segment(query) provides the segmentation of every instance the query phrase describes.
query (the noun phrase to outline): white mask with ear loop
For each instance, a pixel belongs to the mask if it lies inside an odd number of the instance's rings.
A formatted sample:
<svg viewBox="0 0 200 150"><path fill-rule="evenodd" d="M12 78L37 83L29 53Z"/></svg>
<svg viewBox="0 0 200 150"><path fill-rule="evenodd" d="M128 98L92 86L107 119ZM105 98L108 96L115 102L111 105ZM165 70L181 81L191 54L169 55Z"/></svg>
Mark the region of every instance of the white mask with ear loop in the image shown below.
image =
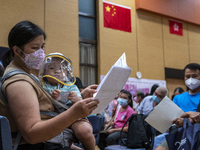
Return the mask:
<svg viewBox="0 0 200 150"><path fill-rule="evenodd" d="M194 78L190 78L186 80L185 83L188 88L192 90L198 88L200 85L200 80Z"/></svg>

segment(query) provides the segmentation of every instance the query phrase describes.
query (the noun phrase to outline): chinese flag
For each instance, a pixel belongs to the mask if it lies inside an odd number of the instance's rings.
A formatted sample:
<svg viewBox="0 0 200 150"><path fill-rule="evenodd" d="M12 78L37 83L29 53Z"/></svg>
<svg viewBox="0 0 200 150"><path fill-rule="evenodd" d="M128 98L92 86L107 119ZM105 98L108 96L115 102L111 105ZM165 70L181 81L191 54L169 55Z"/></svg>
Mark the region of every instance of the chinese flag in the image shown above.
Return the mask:
<svg viewBox="0 0 200 150"><path fill-rule="evenodd" d="M169 20L169 26L171 35L172 34L176 34L182 36L183 34L182 23L177 21L171 20Z"/></svg>
<svg viewBox="0 0 200 150"><path fill-rule="evenodd" d="M128 32L131 32L131 13L130 8L123 6L108 2L103 1L105 2L103 2L104 19L104 27L120 30Z"/></svg>

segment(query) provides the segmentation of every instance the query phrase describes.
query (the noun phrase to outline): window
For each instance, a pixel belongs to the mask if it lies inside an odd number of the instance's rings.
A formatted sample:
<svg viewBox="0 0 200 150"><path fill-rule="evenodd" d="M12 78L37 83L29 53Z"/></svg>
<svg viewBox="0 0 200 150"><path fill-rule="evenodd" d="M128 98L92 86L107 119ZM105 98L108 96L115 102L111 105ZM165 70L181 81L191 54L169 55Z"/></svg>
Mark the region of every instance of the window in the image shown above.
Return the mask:
<svg viewBox="0 0 200 150"><path fill-rule="evenodd" d="M80 58L80 79L81 79L84 86L86 86L97 83L97 55L96 36L96 1L94 0L79 0L79 46L80 54L79 52Z"/></svg>

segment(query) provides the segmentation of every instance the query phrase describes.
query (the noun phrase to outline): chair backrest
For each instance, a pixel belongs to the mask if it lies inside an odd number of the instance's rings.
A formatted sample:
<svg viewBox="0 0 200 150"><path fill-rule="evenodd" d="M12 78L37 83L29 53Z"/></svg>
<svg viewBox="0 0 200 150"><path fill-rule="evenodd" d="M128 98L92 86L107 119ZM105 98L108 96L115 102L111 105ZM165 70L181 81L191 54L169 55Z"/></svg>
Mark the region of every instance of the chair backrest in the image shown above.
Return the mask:
<svg viewBox="0 0 200 150"><path fill-rule="evenodd" d="M104 117L100 115L91 115L87 117L90 122L92 124L93 130L94 135L96 133L100 133L98 132L104 129Z"/></svg>
<svg viewBox="0 0 200 150"><path fill-rule="evenodd" d="M104 128L104 117L100 115L91 115L87 117L91 124L92 124L93 130L93 134L95 138L96 144L100 143L99 142L100 134L100 130L101 132Z"/></svg>
<svg viewBox="0 0 200 150"><path fill-rule="evenodd" d="M3 116L0 116L0 150L12 150L12 140L10 127L9 122L7 118Z"/></svg>

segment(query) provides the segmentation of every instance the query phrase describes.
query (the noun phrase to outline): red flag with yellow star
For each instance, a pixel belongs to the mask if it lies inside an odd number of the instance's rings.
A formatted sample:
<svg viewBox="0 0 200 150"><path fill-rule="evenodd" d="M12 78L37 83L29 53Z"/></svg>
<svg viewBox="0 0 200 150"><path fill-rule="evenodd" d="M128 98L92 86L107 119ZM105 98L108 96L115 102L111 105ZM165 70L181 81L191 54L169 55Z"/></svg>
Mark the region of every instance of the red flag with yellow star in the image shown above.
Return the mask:
<svg viewBox="0 0 200 150"><path fill-rule="evenodd" d="M104 19L104 27L110 28L118 30L126 31L127 32L131 32L131 9L128 7L127 7L104 1L103 3Z"/></svg>
<svg viewBox="0 0 200 150"><path fill-rule="evenodd" d="M169 26L171 35L172 34L174 34L182 36L183 34L182 23L178 21L173 20L169 20Z"/></svg>

